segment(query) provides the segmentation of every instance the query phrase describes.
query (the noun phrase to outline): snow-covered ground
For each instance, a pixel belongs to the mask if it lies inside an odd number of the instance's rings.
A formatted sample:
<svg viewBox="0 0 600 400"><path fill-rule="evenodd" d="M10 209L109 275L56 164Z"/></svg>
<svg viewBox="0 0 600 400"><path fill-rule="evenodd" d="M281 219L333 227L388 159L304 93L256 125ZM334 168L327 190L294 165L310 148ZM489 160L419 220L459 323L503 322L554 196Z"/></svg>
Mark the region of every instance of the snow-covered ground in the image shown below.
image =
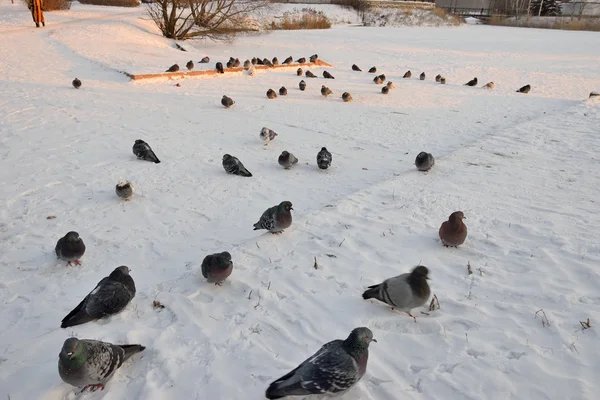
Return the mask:
<svg viewBox="0 0 600 400"><path fill-rule="evenodd" d="M74 5L72 12L46 13L47 28L35 29L27 9L2 0L0 14L0 265L0 399L261 399L268 384L290 370L330 339L345 338L353 327L368 326L375 332L366 376L344 400L454 399L594 399L600 390L599 294L600 216L598 203L600 100L586 96L600 87L598 33L556 31L467 25L457 28L379 28L337 27L331 30L282 32L240 38L234 45L196 41L187 53L174 49L172 41L160 37L142 10ZM209 55L214 61L235 57L308 56L315 53L336 67L329 69L336 80L307 80L308 90L299 92L294 69L178 80L129 81L119 70L135 73L164 71L169 65ZM80 395L57 376L57 356L64 340L70 336L147 345L143 354L124 364L102 392ZM425 316L416 308L417 321L360 297L366 286L407 271L420 262L430 268L432 289L442 307ZM102 321L60 330L60 320L105 276L119 265L128 265L137 287L136 297L122 313ZM294 224L278 236L251 230L263 210L286 199L293 203ZM197 274L204 256L229 250L235 263L233 274L221 288L207 283ZM455 210L464 210L470 235L459 249L444 248L436 235L440 224ZM80 233L88 248L79 267L67 267L53 255L56 240L72 229ZM251 179L225 175L220 162L224 152L239 157L254 175ZM353 62L365 70L374 65L398 86L385 97L369 74L350 71ZM138 137L150 143L163 163L137 161L130 150ZM126 203L117 200L113 187L121 177L135 182L138 196ZM412 163L422 149L434 154L437 163L430 173L418 173ZM327 172L316 169L315 157L322 145L333 153L333 165ZM295 153L301 163L286 172L275 161L283 149ZM280 134L267 148L257 136L264 125ZM475 75L481 84L496 82L493 91L461 86ZM286 85L289 95L268 101L265 91ZM427 81L401 79L407 69L428 74ZM230 110L219 106L223 93L237 101ZM324 100L318 91L326 83L335 94ZM432 81L437 72L448 77L445 87ZM528 96L514 92L527 82L533 86ZM350 91L355 102L343 104L338 95ZM542 308L550 321L547 327L534 314ZM80 91L70 87L75 76L84 82ZM155 298L167 307L159 312L151 307ZM581 330L588 317L593 328Z"/></svg>

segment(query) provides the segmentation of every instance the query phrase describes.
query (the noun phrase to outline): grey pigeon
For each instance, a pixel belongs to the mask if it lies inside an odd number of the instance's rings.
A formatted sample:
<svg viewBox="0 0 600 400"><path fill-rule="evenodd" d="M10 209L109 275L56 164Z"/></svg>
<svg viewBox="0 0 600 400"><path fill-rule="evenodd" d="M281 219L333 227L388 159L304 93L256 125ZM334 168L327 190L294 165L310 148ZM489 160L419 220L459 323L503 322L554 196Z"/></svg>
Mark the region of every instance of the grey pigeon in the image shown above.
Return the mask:
<svg viewBox="0 0 600 400"><path fill-rule="evenodd" d="M252 175L245 167L241 161L237 158L228 154L223 155L222 163L223 167L227 173L228 173L245 177L252 177Z"/></svg>
<svg viewBox="0 0 600 400"><path fill-rule="evenodd" d="M382 76L375 76L373 79L374 83L378 84L382 84L383 82L382 78L380 77Z"/></svg>
<svg viewBox="0 0 600 400"><path fill-rule="evenodd" d="M78 78L75 78L72 82L73 87L77 89L79 89L81 87L82 83Z"/></svg>
<svg viewBox="0 0 600 400"><path fill-rule="evenodd" d="M315 54L311 56L310 56L309 60L311 63L315 63L317 61L318 57L318 56L319 55Z"/></svg>
<svg viewBox="0 0 600 400"><path fill-rule="evenodd" d="M590 91L589 98L596 97L600 96L600 93L598 92L592 91L591 93Z"/></svg>
<svg viewBox="0 0 600 400"><path fill-rule="evenodd" d="M167 70L164 72L175 72L179 71L179 67L178 64L175 64L173 65Z"/></svg>
<svg viewBox="0 0 600 400"><path fill-rule="evenodd" d="M126 180L120 179L115 188L115 191L118 197L127 200L131 199L133 197L135 189L133 184L130 182Z"/></svg>
<svg viewBox="0 0 600 400"><path fill-rule="evenodd" d="M474 78L465 84L463 85L466 86L476 86L478 82L477 77Z"/></svg>
<svg viewBox="0 0 600 400"><path fill-rule="evenodd" d="M259 60L255 57L253 57L251 61L252 65L257 65L258 61Z"/></svg>
<svg viewBox="0 0 600 400"><path fill-rule="evenodd" d="M442 223L439 230L439 236L442 242L445 247L456 247L464 243L468 233L467 228L463 221L465 217L463 211L456 211L449 216L448 220Z"/></svg>
<svg viewBox="0 0 600 400"><path fill-rule="evenodd" d="M278 134L272 130L264 126L261 130L259 137L265 142L264 145L268 145L269 142L275 138Z"/></svg>
<svg viewBox="0 0 600 400"><path fill-rule="evenodd" d="M298 60L296 60L297 63L302 64L306 62L306 58L302 57L303 58L299 58Z"/></svg>
<svg viewBox="0 0 600 400"><path fill-rule="evenodd" d="M193 70L194 66L194 64L192 60L191 60L187 62L186 67L189 71Z"/></svg>
<svg viewBox="0 0 600 400"><path fill-rule="evenodd" d="M424 80L426 79L426 75L425 72L422 72L420 75L420 80Z"/></svg>
<svg viewBox="0 0 600 400"><path fill-rule="evenodd" d="M129 274L131 270L126 266L120 266L113 271L109 276L102 279L97 285L61 322L61 328L65 328L82 324L108 316L116 314L123 310L135 295L136 291L135 285L132 278Z"/></svg>
<svg viewBox="0 0 600 400"><path fill-rule="evenodd" d="M318 397L339 395L349 391L366 373L369 343L376 341L371 330L365 327L354 328L346 340L338 339L325 344L314 354L303 362L295 369L270 384L265 395L268 399L278 399L290 396L299 396L322 395Z"/></svg>
<svg viewBox="0 0 600 400"><path fill-rule="evenodd" d="M387 78L386 78L385 74L382 74L378 76L381 78L382 82L385 82Z"/></svg>
<svg viewBox="0 0 600 400"><path fill-rule="evenodd" d="M240 67L241 63L239 59L240 58L236 58L233 63L233 67L236 68Z"/></svg>
<svg viewBox="0 0 600 400"><path fill-rule="evenodd" d="M395 85L392 81L388 81L386 85L389 89L395 89Z"/></svg>
<svg viewBox="0 0 600 400"><path fill-rule="evenodd" d="M221 62L217 62L215 68L219 74L220 73L223 74L224 72L223 64Z"/></svg>
<svg viewBox="0 0 600 400"><path fill-rule="evenodd" d="M316 75L314 74L309 70L308 69L305 73L305 76L309 78L316 78Z"/></svg>
<svg viewBox="0 0 600 400"><path fill-rule="evenodd" d="M277 57L273 57L272 61L272 65L279 65L279 62Z"/></svg>
<svg viewBox="0 0 600 400"><path fill-rule="evenodd" d="M287 151L283 151L279 157L278 156L278 161L279 165L280 165L286 169L289 169L294 165L298 163L298 159L291 153Z"/></svg>
<svg viewBox="0 0 600 400"><path fill-rule="evenodd" d="M521 93L527 93L531 90L531 86L528 84L515 91Z"/></svg>
<svg viewBox="0 0 600 400"><path fill-rule="evenodd" d="M304 80L301 80L299 83L299 89L302 91L304 91L306 87L306 84Z"/></svg>
<svg viewBox="0 0 600 400"><path fill-rule="evenodd" d="M442 84L446 84L446 79L445 77L441 77L440 79L440 83Z"/></svg>
<svg viewBox="0 0 600 400"><path fill-rule="evenodd" d="M282 64L289 64L293 62L293 58L294 57L290 56L284 60Z"/></svg>
<svg viewBox="0 0 600 400"><path fill-rule="evenodd" d="M72 337L66 339L59 354L58 369L61 379L65 382L71 385L79 388L83 388L82 392L89 388L90 391L103 390L106 383L123 363L133 355L144 350L144 346L138 344L116 345L110 343L93 340Z"/></svg>
<svg viewBox="0 0 600 400"><path fill-rule="evenodd" d="M232 99L225 95L224 94L221 100L221 104L226 108L228 108L235 104L235 103Z"/></svg>
<svg viewBox="0 0 600 400"><path fill-rule="evenodd" d="M203 261L201 267L202 275L211 283L215 283L215 285L221 285L223 281L231 275L233 268L233 263L231 259L231 254L228 252L223 252L206 256Z"/></svg>
<svg viewBox="0 0 600 400"><path fill-rule="evenodd" d="M410 70L408 71L404 74L403 78L411 78L412 74Z"/></svg>
<svg viewBox="0 0 600 400"><path fill-rule="evenodd" d="M58 240L55 249L55 253L58 259L65 261L67 261L67 265L72 265L71 262L73 262L78 265L80 265L79 259L85 254L86 247L83 241L80 237L78 233L74 231L70 231L63 237Z"/></svg>
<svg viewBox="0 0 600 400"><path fill-rule="evenodd" d="M430 294L430 288L427 282L428 276L428 268L419 264L411 273L405 273L395 277L387 279L380 284L370 286L363 294L363 299L368 299L373 298L389 305L398 310L406 313L417 321L410 311L414 308L419 307L425 304L429 298Z"/></svg>
<svg viewBox="0 0 600 400"><path fill-rule="evenodd" d="M155 163L159 163L161 162L157 157L148 143L140 139L135 141L132 149L134 154L140 159L147 161L151 161Z"/></svg>
<svg viewBox="0 0 600 400"><path fill-rule="evenodd" d="M296 72L297 72L297 76L302 76L303 72L302 68L298 68Z"/></svg>
<svg viewBox="0 0 600 400"><path fill-rule="evenodd" d="M333 93L329 88L324 85L322 85L321 92L322 95L326 97L331 94Z"/></svg>
<svg viewBox="0 0 600 400"><path fill-rule="evenodd" d="M342 95L342 100L345 102L351 102L353 99L350 93L348 92L344 92Z"/></svg>
<svg viewBox="0 0 600 400"><path fill-rule="evenodd" d="M390 89L389 88L388 86L383 86L381 90L382 94L388 94Z"/></svg>
<svg viewBox="0 0 600 400"><path fill-rule="evenodd" d="M326 169L330 167L332 160L332 156L330 152L325 148L327 147L322 147L320 151L318 152L317 157L317 164L320 169Z"/></svg>
<svg viewBox="0 0 600 400"><path fill-rule="evenodd" d="M435 80L435 81L439 83L441 79L441 75L440 74L436 75Z"/></svg>
<svg viewBox="0 0 600 400"><path fill-rule="evenodd" d="M352 70L355 71L363 71L355 64L352 65Z"/></svg>
<svg viewBox="0 0 600 400"><path fill-rule="evenodd" d="M277 96L276 92L272 89L268 89L267 93L266 91L266 95L269 99L273 99L277 98Z"/></svg>
<svg viewBox="0 0 600 400"><path fill-rule="evenodd" d="M249 70L251 65L250 59L249 61L248 59L244 62L243 66L244 70Z"/></svg>
<svg viewBox="0 0 600 400"><path fill-rule="evenodd" d="M288 95L287 94L287 90L283 85L279 90L279 95L284 96Z"/></svg>
<svg viewBox="0 0 600 400"><path fill-rule="evenodd" d="M264 61L262 59L258 58L257 57L256 62L258 65L264 65Z"/></svg>
<svg viewBox="0 0 600 400"><path fill-rule="evenodd" d="M435 164L435 160L432 154L425 152L420 152L417 156L415 160L415 164L416 166L419 171L427 171L432 168Z"/></svg>
<svg viewBox="0 0 600 400"><path fill-rule="evenodd" d="M198 62L201 63L208 63L210 62L210 58L207 56L205 57L204 57Z"/></svg>
<svg viewBox="0 0 600 400"><path fill-rule="evenodd" d="M232 68L233 66L233 62L235 62L231 59L226 63L226 67L228 68Z"/></svg>
<svg viewBox="0 0 600 400"><path fill-rule="evenodd" d="M323 71L323 77L326 79L335 79L335 77L327 71Z"/></svg>
<svg viewBox="0 0 600 400"><path fill-rule="evenodd" d="M253 225L255 230L259 230L263 229L267 230L273 234L281 233L285 229L289 228L292 223L292 216L290 210L293 210L291 201L284 201L279 204L268 209L263 213L258 222Z"/></svg>
<svg viewBox="0 0 600 400"><path fill-rule="evenodd" d="M273 64L269 59L265 58L263 60L263 64L270 67L273 67Z"/></svg>
<svg viewBox="0 0 600 400"><path fill-rule="evenodd" d="M377 68L374 66L370 68L368 72L371 73L375 73L377 72Z"/></svg>

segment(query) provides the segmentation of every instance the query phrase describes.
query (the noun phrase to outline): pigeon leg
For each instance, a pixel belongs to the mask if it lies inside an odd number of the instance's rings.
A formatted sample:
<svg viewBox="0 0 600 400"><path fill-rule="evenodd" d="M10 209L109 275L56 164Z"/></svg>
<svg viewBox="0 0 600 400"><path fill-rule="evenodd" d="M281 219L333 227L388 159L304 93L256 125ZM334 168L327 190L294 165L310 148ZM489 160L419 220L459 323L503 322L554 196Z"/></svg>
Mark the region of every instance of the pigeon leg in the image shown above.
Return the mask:
<svg viewBox="0 0 600 400"><path fill-rule="evenodd" d="M81 262L78 260L76 260L74 261L76 265L81 265Z"/></svg>
<svg viewBox="0 0 600 400"><path fill-rule="evenodd" d="M408 312L404 312L414 319L415 324L416 322L416 317L411 314L410 311Z"/></svg>
<svg viewBox="0 0 600 400"><path fill-rule="evenodd" d="M68 261L66 265L67 266L72 266L72 265L71 261Z"/></svg>
<svg viewBox="0 0 600 400"><path fill-rule="evenodd" d="M84 387L81 392L83 393L84 391L89 390L90 392L94 392L98 390L98 389L103 390L104 390L104 385L102 384L92 384Z"/></svg>
<svg viewBox="0 0 600 400"><path fill-rule="evenodd" d="M215 286L221 286L224 284L221 282L215 282Z"/></svg>

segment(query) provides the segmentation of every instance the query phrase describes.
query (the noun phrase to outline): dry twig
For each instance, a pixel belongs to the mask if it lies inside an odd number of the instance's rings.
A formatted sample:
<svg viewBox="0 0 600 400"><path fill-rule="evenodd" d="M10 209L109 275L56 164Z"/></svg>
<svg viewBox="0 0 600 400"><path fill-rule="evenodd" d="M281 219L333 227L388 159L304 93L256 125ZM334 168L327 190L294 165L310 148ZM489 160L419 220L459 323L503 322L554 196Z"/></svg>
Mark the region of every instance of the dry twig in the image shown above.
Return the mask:
<svg viewBox="0 0 600 400"><path fill-rule="evenodd" d="M253 291L254 290L250 290L249 294L247 298L249 301L251 299L251 295Z"/></svg>
<svg viewBox="0 0 600 400"><path fill-rule="evenodd" d="M470 263L470 261L468 261L467 267L468 275L471 275L473 273Z"/></svg>
<svg viewBox="0 0 600 400"><path fill-rule="evenodd" d="M314 260L314 269L317 270L319 268L316 257L315 255Z"/></svg>
<svg viewBox="0 0 600 400"><path fill-rule="evenodd" d="M340 241L340 245L339 243L338 247L342 247L341 246L345 240L345 237L342 241L341 243Z"/></svg>
<svg viewBox="0 0 600 400"><path fill-rule="evenodd" d="M582 327L582 331L583 330L591 328L590 320L588 317L586 321L579 321Z"/></svg>
<svg viewBox="0 0 600 400"><path fill-rule="evenodd" d="M542 322L542 325L543 327L550 326L549 321L543 309L541 309L535 312L535 318L539 318L537 317L539 316Z"/></svg>
<svg viewBox="0 0 600 400"><path fill-rule="evenodd" d="M438 299L436 295L434 294L429 306L429 310L430 312L440 308L440 304Z"/></svg>

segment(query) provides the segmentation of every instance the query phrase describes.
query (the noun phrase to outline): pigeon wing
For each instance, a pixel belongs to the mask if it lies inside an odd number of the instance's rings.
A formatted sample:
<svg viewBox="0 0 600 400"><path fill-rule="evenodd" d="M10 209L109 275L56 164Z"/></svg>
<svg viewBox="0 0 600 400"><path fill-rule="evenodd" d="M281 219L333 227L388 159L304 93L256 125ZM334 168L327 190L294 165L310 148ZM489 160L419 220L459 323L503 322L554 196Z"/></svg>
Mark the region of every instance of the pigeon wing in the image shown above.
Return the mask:
<svg viewBox="0 0 600 400"><path fill-rule="evenodd" d="M101 318L108 315L113 315L123 310L135 295L122 283L111 280L107 280L96 288L88 297L88 300L85 306L86 313L95 318Z"/></svg>

